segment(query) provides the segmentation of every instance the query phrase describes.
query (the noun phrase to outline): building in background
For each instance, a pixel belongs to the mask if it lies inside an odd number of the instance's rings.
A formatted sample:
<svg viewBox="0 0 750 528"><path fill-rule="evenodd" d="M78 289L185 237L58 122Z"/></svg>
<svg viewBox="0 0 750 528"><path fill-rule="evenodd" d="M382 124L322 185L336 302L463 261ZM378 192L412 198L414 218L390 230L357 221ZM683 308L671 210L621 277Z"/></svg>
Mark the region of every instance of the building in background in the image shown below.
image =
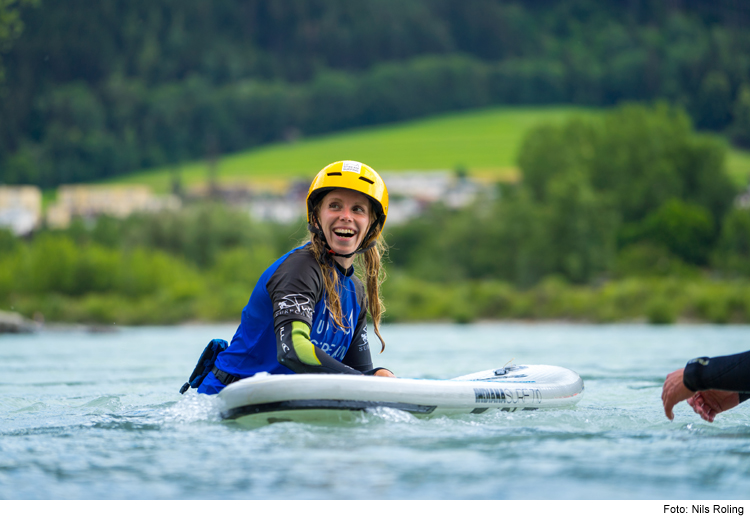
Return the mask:
<svg viewBox="0 0 750 528"><path fill-rule="evenodd" d="M440 202L451 208L460 208L468 206L480 196L494 197L494 186L469 177L459 178L452 170L436 171L381 172L389 192L389 208L388 221L389 225L401 224L421 215L432 204ZM257 220L284 223L291 223L304 218L306 196L310 185L306 180L296 180L276 189L255 190L244 194L237 192L228 193L221 191L217 194L223 202L246 206L251 216ZM230 200L228 196L234 196L235 200Z"/></svg>
<svg viewBox="0 0 750 528"><path fill-rule="evenodd" d="M57 200L47 208L46 219L49 226L55 228L66 228L74 217L91 219L103 215L123 218L137 212L154 212L166 209L178 209L181 205L180 199L173 195L160 196L154 195L149 187L136 185L120 186L102 186L68 185L59 187Z"/></svg>
<svg viewBox="0 0 750 528"><path fill-rule="evenodd" d="M16 186L0 185L0 228L6 228L18 236L26 236L41 225L42 215L42 197L40 189L34 186Z"/></svg>
<svg viewBox="0 0 750 528"><path fill-rule="evenodd" d="M480 196L489 196L494 197L493 187L469 177L458 177L454 171L444 170L442 171L423 171L385 172L380 173L387 185L390 199L389 210L389 222L393 225L401 224L421 215L427 207L435 203L442 203L451 208L456 209L466 207L472 203Z"/></svg>
<svg viewBox="0 0 750 528"><path fill-rule="evenodd" d="M49 228L65 229L74 218L94 219L102 215L124 218L134 213L180 209L183 201L175 195L155 195L147 185L102 186L98 185L66 185L58 188L56 202L49 204L43 214L41 190L34 186L0 186L0 228L5 227L18 236L24 236L41 227L43 218ZM470 178L458 178L450 171L383 172L390 193L389 224L394 225L406 222L422 214L425 208L436 202L441 202L452 208L461 208L470 204L480 195L492 195L491 187ZM245 209L257 220L289 224L304 218L306 195L309 185L306 180L274 181L274 185L242 184L238 183L215 187L211 190L197 189L185 196L188 201L214 200Z"/></svg>

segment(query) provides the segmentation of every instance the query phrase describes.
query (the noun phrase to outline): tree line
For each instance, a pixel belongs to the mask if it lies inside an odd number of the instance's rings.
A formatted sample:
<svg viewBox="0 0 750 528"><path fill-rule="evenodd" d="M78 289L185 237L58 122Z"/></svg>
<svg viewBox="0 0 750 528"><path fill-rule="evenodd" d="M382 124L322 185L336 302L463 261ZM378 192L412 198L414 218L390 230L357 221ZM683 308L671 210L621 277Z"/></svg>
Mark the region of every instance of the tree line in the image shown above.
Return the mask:
<svg viewBox="0 0 750 528"><path fill-rule="evenodd" d="M0 309L10 309L31 317L37 313L52 321L134 324L167 324L199 319L212 321L233 320L247 301L256 281L268 265L299 242L306 232L302 227L254 223L245 211L236 210L219 203L203 203L177 211L134 215L124 219L103 216L92 222L77 219L65 230L40 230L30 240L19 239L7 230L0 229Z"/></svg>
<svg viewBox="0 0 750 528"><path fill-rule="evenodd" d="M535 0L523 3L498 0L436 0L348 2L344 0L224 0L206 3L195 0L103 0L92 4L81 1L24 0L0 3L0 51L5 77L0 97L0 183L32 183L48 188L61 184L99 180L128 171L228 153L269 142L485 105L567 103L605 107L624 101L664 99L684 108L698 128L725 132L740 146L750 146L750 36L745 29L749 15L734 2L632 0L617 2Z"/></svg>

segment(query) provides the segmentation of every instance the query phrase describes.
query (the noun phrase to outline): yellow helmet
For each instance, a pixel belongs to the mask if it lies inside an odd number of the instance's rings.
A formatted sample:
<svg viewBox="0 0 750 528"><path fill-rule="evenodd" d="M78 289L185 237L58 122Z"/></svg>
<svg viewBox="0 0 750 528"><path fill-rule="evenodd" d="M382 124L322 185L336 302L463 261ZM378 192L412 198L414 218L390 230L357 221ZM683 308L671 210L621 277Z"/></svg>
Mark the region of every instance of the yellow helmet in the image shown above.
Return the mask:
<svg viewBox="0 0 750 528"><path fill-rule="evenodd" d="M343 188L358 191L369 197L375 207L376 219L370 229L371 233L378 227L381 231L387 218L388 206L388 194L386 186L379 174L366 164L354 161L338 161L328 165L321 170L312 181L307 197L307 212L308 222L312 227L314 223L314 206L326 191L338 188Z"/></svg>

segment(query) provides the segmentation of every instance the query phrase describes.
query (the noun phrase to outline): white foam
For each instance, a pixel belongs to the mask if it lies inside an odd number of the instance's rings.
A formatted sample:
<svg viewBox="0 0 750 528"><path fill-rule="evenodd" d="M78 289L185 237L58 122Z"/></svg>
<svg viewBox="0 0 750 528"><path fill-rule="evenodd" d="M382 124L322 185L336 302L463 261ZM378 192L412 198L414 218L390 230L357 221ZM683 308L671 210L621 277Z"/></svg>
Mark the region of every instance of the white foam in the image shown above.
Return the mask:
<svg viewBox="0 0 750 528"><path fill-rule="evenodd" d="M220 421L221 417L220 413L224 407L222 401L214 395L199 394L194 391L190 391L183 396L176 404L165 411L165 421L171 422L188 423L202 421Z"/></svg>

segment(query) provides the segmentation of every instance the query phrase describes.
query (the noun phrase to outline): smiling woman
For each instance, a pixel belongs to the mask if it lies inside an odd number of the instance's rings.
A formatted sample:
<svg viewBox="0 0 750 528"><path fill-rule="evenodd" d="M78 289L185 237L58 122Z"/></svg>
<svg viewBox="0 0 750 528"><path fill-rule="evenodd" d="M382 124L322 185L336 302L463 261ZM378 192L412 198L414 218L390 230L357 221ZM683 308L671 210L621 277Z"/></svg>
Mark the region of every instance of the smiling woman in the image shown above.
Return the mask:
<svg viewBox="0 0 750 528"><path fill-rule="evenodd" d="M334 259L345 268L351 266L355 252L359 247L372 221L370 203L366 196L358 192L344 189L336 189L331 191L322 198L316 208L316 214L320 223L320 228L331 249Z"/></svg>
<svg viewBox="0 0 750 528"><path fill-rule="evenodd" d="M207 346L183 392L190 387L197 388L199 393L214 394L233 382L264 372L272 374L319 373L368 374L380 376L394 376L388 369L373 368L367 336L367 315L368 309L381 344L381 352L385 347L379 328L383 305L380 296L380 285L382 281L381 257L384 246L382 234L388 211L388 193L382 178L367 165L352 161L338 161L323 168L312 182L307 199L307 212L310 241L282 256L262 274L241 316L241 322L231 342L215 339ZM365 285L354 273L354 261L359 256L364 263Z"/></svg>

